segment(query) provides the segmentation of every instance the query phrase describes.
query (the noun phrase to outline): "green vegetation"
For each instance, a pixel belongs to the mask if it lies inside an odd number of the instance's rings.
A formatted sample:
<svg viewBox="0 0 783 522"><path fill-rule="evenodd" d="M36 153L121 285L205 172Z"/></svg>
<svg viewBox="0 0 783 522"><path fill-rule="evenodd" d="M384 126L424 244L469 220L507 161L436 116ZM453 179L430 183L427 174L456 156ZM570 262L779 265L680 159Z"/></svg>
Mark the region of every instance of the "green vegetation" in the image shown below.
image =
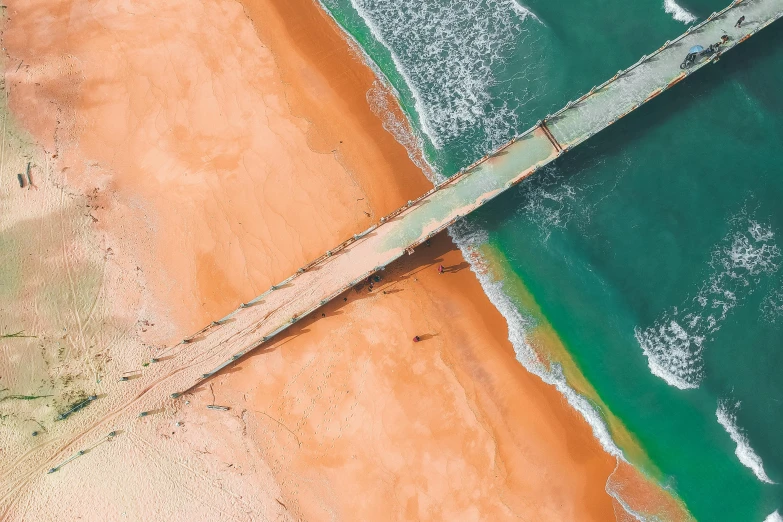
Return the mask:
<svg viewBox="0 0 783 522"><path fill-rule="evenodd" d="M37 338L37 336L27 335L23 335L24 331L22 330L15 333L9 334L4 334L0 335L0 338Z"/></svg>
<svg viewBox="0 0 783 522"><path fill-rule="evenodd" d="M0 402L8 400L28 400L26 401L42 398L52 397L52 395L10 395L5 397L0 398Z"/></svg>

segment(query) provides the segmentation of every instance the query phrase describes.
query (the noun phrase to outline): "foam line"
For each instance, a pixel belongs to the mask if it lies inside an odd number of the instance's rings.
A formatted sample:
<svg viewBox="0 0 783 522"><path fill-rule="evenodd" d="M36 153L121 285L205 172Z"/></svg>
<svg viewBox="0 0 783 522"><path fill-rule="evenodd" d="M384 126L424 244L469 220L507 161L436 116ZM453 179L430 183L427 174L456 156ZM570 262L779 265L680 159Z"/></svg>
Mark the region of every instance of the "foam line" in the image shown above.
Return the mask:
<svg viewBox="0 0 783 522"><path fill-rule="evenodd" d="M515 351L517 360L531 373L539 377L546 383L554 386L566 399L570 406L576 410L588 423L595 437L606 452L616 458L619 466L620 461L628 462L622 451L614 442L606 424L597 408L586 398L569 386L562 372L562 367L557 364L551 364L549 369L543 364L534 350L527 342L526 333L532 326L529 320L522 315L517 307L503 290L501 281L494 280L484 265L485 261L477 247L488 241L487 233L464 219L448 228L448 233L470 266L490 301L504 317L507 323L510 341ZM605 489L631 517L639 522L646 522L647 518L633 509L621 497L619 493L611 489L608 480Z"/></svg>
<svg viewBox="0 0 783 522"><path fill-rule="evenodd" d="M413 96L415 109L419 117L422 132L427 136L432 144L438 149L442 148L442 144L432 129L425 109L422 102L422 96L403 66L398 55L394 51L387 41L383 37L381 32L363 7L360 6L357 0L350 0L351 5L356 11L365 23L375 39L379 42L389 51L396 70L403 78Z"/></svg>
<svg viewBox="0 0 783 522"><path fill-rule="evenodd" d="M375 73L378 78L371 89L367 92L366 98L372 111L382 122L384 129L392 135L396 141L405 147L410 159L425 175L433 184L437 184L445 180L429 162L424 153L424 144L420 135L404 116L400 118L390 105L390 100L395 100L391 103L397 104L399 97L393 98L397 92L386 82L382 82L379 78L386 78Z"/></svg>
<svg viewBox="0 0 783 522"><path fill-rule="evenodd" d="M405 148L411 161L424 172L425 176L434 184L441 182L445 179L432 165L424 152L425 148L421 136L403 107L401 95L380 67L365 50L356 38L346 30L333 14L332 9L339 8L328 0L318 0L322 9L342 31L351 49L363 58L364 63L373 71L377 79L366 95L367 100L372 112L381 119L383 127ZM399 120L395 112L390 108L386 99L386 88L402 111L403 121ZM417 113L419 120L421 115Z"/></svg>
<svg viewBox="0 0 783 522"><path fill-rule="evenodd" d="M606 493L618 503L623 509L626 512L638 522L648 522L648 519L642 514L634 510L620 495L617 491L610 487L610 483L613 475L616 473L620 463L618 458L616 466L606 483L605 488Z"/></svg>
<svg viewBox="0 0 783 522"><path fill-rule="evenodd" d="M622 452L612 439L607 426L600 413L587 398L579 394L569 386L564 376L560 365L554 363L547 368L527 341L526 332L533 326L529 320L523 316L510 298L504 293L501 281L494 280L487 270L481 266L481 255L477 248L488 240L486 233L471 224L465 219L449 227L448 233L461 251L491 302L500 312L507 321L510 341L515 351L517 360L529 371L540 378L546 383L554 386L566 399L570 405L586 419L596 438L607 453L620 459L626 460Z"/></svg>
<svg viewBox="0 0 783 522"><path fill-rule="evenodd" d="M760 481L770 484L776 484L768 476L763 467L763 462L761 458L750 445L748 438L737 425L736 411L741 403L738 402L732 405L727 400L720 400L716 413L717 420L723 427L737 446L735 453L741 463L752 471Z"/></svg>

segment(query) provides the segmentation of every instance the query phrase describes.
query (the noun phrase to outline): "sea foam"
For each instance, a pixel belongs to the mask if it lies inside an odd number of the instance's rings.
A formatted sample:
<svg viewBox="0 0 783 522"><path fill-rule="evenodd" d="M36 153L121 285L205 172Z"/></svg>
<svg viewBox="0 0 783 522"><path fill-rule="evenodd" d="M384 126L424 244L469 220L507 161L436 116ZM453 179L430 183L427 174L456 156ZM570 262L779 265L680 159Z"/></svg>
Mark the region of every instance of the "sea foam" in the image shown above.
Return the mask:
<svg viewBox="0 0 783 522"><path fill-rule="evenodd" d="M765 518L764 522L783 522L783 519L777 510L776 510Z"/></svg>
<svg viewBox="0 0 783 522"><path fill-rule="evenodd" d="M514 202L517 217L533 224L539 232L542 242L547 242L555 230L564 230L570 226L577 228L583 234L588 236L592 234L589 226L595 211L604 199L614 192L620 181L630 171L631 161L624 161L621 166L612 166L612 176L598 179L589 176L590 171L605 166L606 158L598 157L579 158L583 164L579 172L564 174L557 166L550 164L543 167L517 191L518 197Z"/></svg>
<svg viewBox="0 0 783 522"><path fill-rule="evenodd" d="M733 404L725 400L719 402L716 414L717 420L724 428L737 446L735 453L741 463L752 471L760 481L770 484L775 484L767 475L764 469L762 460L750 445L747 437L740 429L737 424L736 411L740 405L739 401Z"/></svg>
<svg viewBox="0 0 783 522"><path fill-rule="evenodd" d="M625 501L617 490L609 485L611 484L612 478L619 468L620 463L618 458L616 466L605 486L606 493L616 501L627 514L638 522L655 522L641 513L635 510ZM622 519L626 521L626 518Z"/></svg>
<svg viewBox="0 0 783 522"><path fill-rule="evenodd" d="M436 171L423 154L423 144L421 138L410 124L407 119L401 119L396 113L392 104L396 105L398 103L393 90L388 84L376 80L365 96L372 111L382 122L384 129L392 135L406 150L410 159L425 175L430 181L436 184L446 179Z"/></svg>
<svg viewBox="0 0 783 522"><path fill-rule="evenodd" d="M488 298L504 317L508 326L509 338L515 351L517 360L530 372L556 388L566 399L570 406L585 418L590 426L595 437L607 453L620 459L626 460L621 450L614 442L606 424L597 408L586 398L578 393L569 386L562 371L562 367L555 363L545 364L528 342L526 335L534 326L533 321L522 314L518 308L503 290L502 282L493 278L490 271L486 269L485 263L478 249L487 239L486 232L464 219L449 227L448 232L470 265Z"/></svg>
<svg viewBox="0 0 783 522"><path fill-rule="evenodd" d="M704 376L703 353L705 345L719 329L732 310L754 292L762 276L769 275L778 270L781 256L780 248L774 243L774 231L769 227L749 218L744 212L730 220L733 230L713 250L709 267L710 276L702 285L697 294L681 305L665 312L648 328L635 328L635 336L647 359L651 372L672 386L682 389L698 388Z"/></svg>
<svg viewBox="0 0 783 522"><path fill-rule="evenodd" d="M666 13L671 14L674 19L681 22L688 24L693 22L697 19L694 15L684 8L677 4L675 0L664 0L664 9Z"/></svg>
<svg viewBox="0 0 783 522"><path fill-rule="evenodd" d="M514 0L487 0L480 2L457 0L448 3L414 0L350 0L352 6L363 19L375 38L389 50L395 67L410 88L422 130L436 148L442 148L447 143L477 128L486 132L483 142L474 144L484 150L494 149L515 132L517 120L513 102L497 103L489 90L498 83L492 70L502 65L504 58L521 40L524 20L532 14Z"/></svg>
<svg viewBox="0 0 783 522"><path fill-rule="evenodd" d="M563 229L584 209L584 205L577 205L581 203L578 192L582 190L572 185L569 181L559 174L557 167L548 164L538 172L534 180L526 184L522 192L523 198L518 212L533 223L541 234L543 241L547 241L554 230Z"/></svg>
<svg viewBox="0 0 783 522"><path fill-rule="evenodd" d="M783 289L775 289L770 292L762 301L760 308L761 317L769 323L774 324L778 323L783 315Z"/></svg>

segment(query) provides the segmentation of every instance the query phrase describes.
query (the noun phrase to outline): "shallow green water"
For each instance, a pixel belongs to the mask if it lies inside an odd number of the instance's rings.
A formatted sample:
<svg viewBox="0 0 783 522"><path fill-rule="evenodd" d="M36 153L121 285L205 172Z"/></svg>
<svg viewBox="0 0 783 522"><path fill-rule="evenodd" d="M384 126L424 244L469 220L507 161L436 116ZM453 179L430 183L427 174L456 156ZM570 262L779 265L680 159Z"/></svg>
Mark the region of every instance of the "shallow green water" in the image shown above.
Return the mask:
<svg viewBox="0 0 783 522"><path fill-rule="evenodd" d="M783 488L770 482L783 482L783 454L779 443L783 429L783 295L783 207L783 23L778 22L687 81L558 160L553 166L468 218L503 255L534 298L608 408L638 437L645 451L664 475L663 483L675 490L698 520L760 521L783 506ZM524 5L536 16L523 18L510 0L454 1L322 0L338 21L353 35L396 88L434 166L447 176L684 31L686 27L664 11L663 2L557 2L530 0ZM682 5L701 19L725 6L723 0L701 0Z"/></svg>

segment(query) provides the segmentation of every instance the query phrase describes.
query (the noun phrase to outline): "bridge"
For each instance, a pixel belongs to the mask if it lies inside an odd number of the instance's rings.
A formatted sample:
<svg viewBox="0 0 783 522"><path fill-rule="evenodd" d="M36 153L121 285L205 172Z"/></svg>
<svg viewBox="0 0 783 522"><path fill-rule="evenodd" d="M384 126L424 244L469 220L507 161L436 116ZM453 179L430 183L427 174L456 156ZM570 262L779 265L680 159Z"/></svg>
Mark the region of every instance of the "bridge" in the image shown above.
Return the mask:
<svg viewBox="0 0 783 522"><path fill-rule="evenodd" d="M534 127L385 218L377 224L334 248L263 294L172 347L141 370L141 376L127 382L118 382L106 396L95 400L67 421L55 423L45 444L23 454L12 455L14 450L9 450L7 463L0 472L4 477L0 495L1 514L7 514L18 493L35 478L48 471L55 472L93 446L119 435L141 416L146 416L169 406L184 394L296 323L460 219L518 183L547 164L715 60L715 56L703 58L686 71L679 67L691 47L719 42L725 33L731 39L720 48L719 54L727 52L783 15L783 0L740 0L694 27L599 86L537 123ZM746 18L741 28L734 25L742 15Z"/></svg>

